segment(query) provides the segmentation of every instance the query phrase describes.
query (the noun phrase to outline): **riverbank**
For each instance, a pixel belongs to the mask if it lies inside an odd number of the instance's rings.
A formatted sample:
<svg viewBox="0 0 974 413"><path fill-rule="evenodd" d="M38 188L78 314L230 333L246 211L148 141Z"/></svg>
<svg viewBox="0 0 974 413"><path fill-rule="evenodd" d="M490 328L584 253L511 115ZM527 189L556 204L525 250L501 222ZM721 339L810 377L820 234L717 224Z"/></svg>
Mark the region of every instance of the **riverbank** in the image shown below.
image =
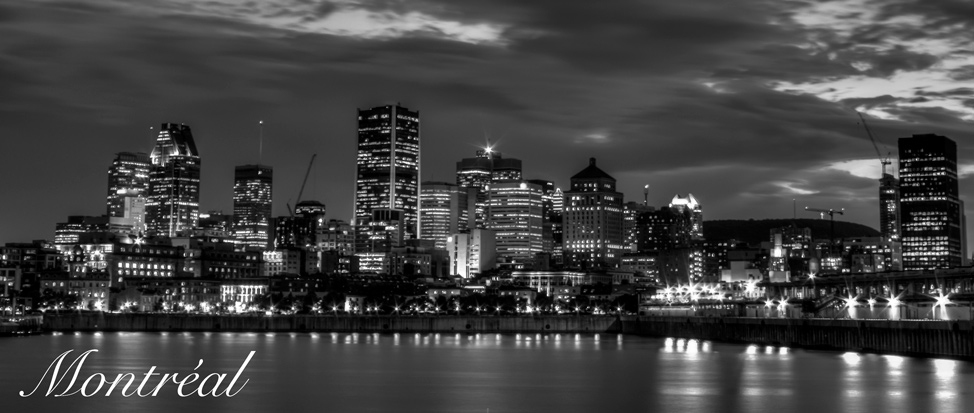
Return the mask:
<svg viewBox="0 0 974 413"><path fill-rule="evenodd" d="M268 316L246 315L143 314L139 313L116 314L106 313L91 313L87 314L75 314L45 315L43 328L47 331L71 332L118 331L189 331L265 332L406 332L427 333L450 332L495 333L585 333L622 332L617 317L603 316L410 316L392 316L388 315L366 316L342 315L336 316L316 315Z"/></svg>
<svg viewBox="0 0 974 413"><path fill-rule="evenodd" d="M381 332L439 333L450 332L489 333L619 333L648 336L681 338L842 351L858 351L923 356L974 359L974 323L966 321L918 320L903 321L830 319L780 319L727 317L567 316L398 316L304 315L282 316L230 315L74 313L44 316L43 330L55 332L165 331L288 332Z"/></svg>

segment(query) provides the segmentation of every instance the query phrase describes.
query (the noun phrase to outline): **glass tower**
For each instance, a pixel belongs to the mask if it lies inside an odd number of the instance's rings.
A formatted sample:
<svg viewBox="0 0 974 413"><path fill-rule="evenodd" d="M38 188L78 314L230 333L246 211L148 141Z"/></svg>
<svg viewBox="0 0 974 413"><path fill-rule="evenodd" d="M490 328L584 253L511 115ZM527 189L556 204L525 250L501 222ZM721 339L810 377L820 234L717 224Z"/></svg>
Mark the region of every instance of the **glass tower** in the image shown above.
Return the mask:
<svg viewBox="0 0 974 413"><path fill-rule="evenodd" d="M199 219L200 157L190 129L186 124L162 123L155 145L150 155L149 193L146 205L146 219L147 231L150 235L165 236L174 236L185 230L193 229L197 224Z"/></svg>
<svg viewBox="0 0 974 413"><path fill-rule="evenodd" d="M411 111L397 104L358 110L358 140L355 206L355 220L371 219L373 210L384 208L402 210L404 215L405 239L417 238L418 231L420 148L420 123L418 111Z"/></svg>
<svg viewBox="0 0 974 413"><path fill-rule="evenodd" d="M120 152L116 156L108 171L107 216L112 217L125 217L125 197L145 197L148 193L150 159L148 154L144 153Z"/></svg>
<svg viewBox="0 0 974 413"><path fill-rule="evenodd" d="M273 171L270 166L260 165L243 165L235 167L235 173L233 202L233 232L238 244L259 249L268 249L270 242L272 203L272 193Z"/></svg>
<svg viewBox="0 0 974 413"><path fill-rule="evenodd" d="M957 167L957 144L947 137L931 134L925 134L899 139L899 161L902 247L903 255L903 269L907 271L959 267L964 253L962 220L963 214L959 197Z"/></svg>

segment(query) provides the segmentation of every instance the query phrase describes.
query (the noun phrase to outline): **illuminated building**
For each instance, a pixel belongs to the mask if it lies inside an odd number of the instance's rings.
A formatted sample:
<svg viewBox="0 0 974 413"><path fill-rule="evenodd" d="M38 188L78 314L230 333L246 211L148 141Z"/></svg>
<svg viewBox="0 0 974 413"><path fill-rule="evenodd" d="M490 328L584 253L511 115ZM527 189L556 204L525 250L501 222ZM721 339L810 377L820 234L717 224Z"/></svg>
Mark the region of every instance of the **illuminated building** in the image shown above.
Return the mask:
<svg viewBox="0 0 974 413"><path fill-rule="evenodd" d="M208 242L228 242L232 237L233 215L225 214L221 211L207 211L209 212L199 214L199 220L197 226L191 231L186 234L189 237ZM172 237L175 239L181 237Z"/></svg>
<svg viewBox="0 0 974 413"><path fill-rule="evenodd" d="M235 249L233 244L226 242L209 242L198 238L180 237L172 240L173 247L183 247L185 260L183 267L184 272L191 274L193 278L222 279L254 278L260 276L262 252L253 250L241 251Z"/></svg>
<svg viewBox="0 0 974 413"><path fill-rule="evenodd" d="M148 154L142 153L120 152L116 156L108 171L107 215L111 217L126 218L133 220L136 232L143 232L145 220L145 198L148 194L149 184L150 158Z"/></svg>
<svg viewBox="0 0 974 413"><path fill-rule="evenodd" d="M685 213L689 218L689 225L687 229L690 240L686 253L688 262L687 265L691 282L699 282L704 274L703 227L703 219L702 208L700 204L693 195L688 193L687 197L681 197L679 194L674 196L669 206L679 212Z"/></svg>
<svg viewBox="0 0 974 413"><path fill-rule="evenodd" d="M522 161L514 158L503 158L501 153L487 147L476 152L476 158L465 158L456 163L457 173L457 185L463 188L476 188L477 192L475 219L477 228L484 228L488 219L486 215L487 193L486 189L491 181L522 180Z"/></svg>
<svg viewBox="0 0 974 413"><path fill-rule="evenodd" d="M405 213L401 210L381 208L373 210L372 215L369 219L360 219L355 227L356 233L356 253L366 252L373 253L385 253L396 247L404 246L405 237L403 227Z"/></svg>
<svg viewBox="0 0 974 413"><path fill-rule="evenodd" d="M944 136L925 134L899 139L899 161L902 251L903 269L907 271L959 267L966 253L962 224L963 217L962 204L959 198L957 167L957 147L955 142Z"/></svg>
<svg viewBox="0 0 974 413"><path fill-rule="evenodd" d="M334 251L341 255L350 255L355 253L355 232L353 226L344 221L332 219L327 221L324 225L319 226L317 233L316 240L318 247L321 251Z"/></svg>
<svg viewBox="0 0 974 413"><path fill-rule="evenodd" d="M446 250L449 255L449 269L450 275L458 275L465 278L475 277L484 271L494 268L496 259L496 251L495 232L491 230L479 229L473 229L468 232L452 234L447 240Z"/></svg>
<svg viewBox="0 0 974 413"><path fill-rule="evenodd" d="M323 219L326 214L326 206L319 201L309 200L299 201L295 206L295 214L316 220L319 224L323 224Z"/></svg>
<svg viewBox="0 0 974 413"><path fill-rule="evenodd" d="M536 255L542 252L543 212L541 186L523 181L497 181L488 185L487 227L496 232L496 242L497 256L512 264L516 269L535 265Z"/></svg>
<svg viewBox="0 0 974 413"><path fill-rule="evenodd" d="M475 158L465 158L456 163L457 171L457 185L464 187L476 187L484 190L487 184L493 181L522 180L522 161L515 158L503 158L502 154L489 148L477 150Z"/></svg>
<svg viewBox="0 0 974 413"><path fill-rule="evenodd" d="M306 248L316 246L318 229L325 224L324 219L326 211L325 205L317 201L307 200L298 203L295 207L295 215L275 217L272 235L273 248L295 247Z"/></svg>
<svg viewBox="0 0 974 413"><path fill-rule="evenodd" d="M616 191L616 180L596 166L596 158L591 158L588 166L571 178L571 189L565 192L564 219L564 248L566 257L572 266L587 268L603 266L611 266L620 262L624 242L623 225L623 194Z"/></svg>
<svg viewBox="0 0 974 413"><path fill-rule="evenodd" d="M105 216L92 217L90 216L69 216L67 222L57 223L56 225L54 241L55 245L63 245L76 244L80 242L80 238L85 234L102 233L106 233L110 232L110 218Z"/></svg>
<svg viewBox="0 0 974 413"><path fill-rule="evenodd" d="M381 208L402 210L404 215L403 225L407 238L415 238L418 234L420 151L420 125L419 114L397 105L388 105L358 111L358 142L355 205L355 220L371 219L373 210Z"/></svg>
<svg viewBox="0 0 974 413"><path fill-rule="evenodd" d="M435 241L435 248L445 248L447 239L450 235L467 229L473 226L471 220L475 211L476 197L476 188L462 188L455 184L440 182L423 182L420 199L420 239Z"/></svg>
<svg viewBox="0 0 974 413"><path fill-rule="evenodd" d="M175 236L182 231L194 228L199 220L200 158L190 128L185 124L165 123L161 125L155 146L150 154L151 166L149 176L149 191L146 207L146 219L147 231L150 235Z"/></svg>
<svg viewBox="0 0 974 413"><path fill-rule="evenodd" d="M315 245L317 228L316 221L312 218L301 216L279 216L274 219L273 232L273 248L302 247L307 247Z"/></svg>
<svg viewBox="0 0 974 413"><path fill-rule="evenodd" d="M900 195L899 180L892 175L884 172L880 182L879 196L880 202L880 228L881 236L888 240L898 241L900 238Z"/></svg>
<svg viewBox="0 0 974 413"><path fill-rule="evenodd" d="M792 226L770 229L770 236L771 248L768 261L768 271L772 281L778 277L788 280L792 277L809 275L809 261L812 257L810 249L812 243L811 232L810 228L802 228L792 225Z"/></svg>
<svg viewBox="0 0 974 413"><path fill-rule="evenodd" d="M271 167L262 165L244 165L235 167L233 219L233 232L237 243L244 246L260 249L267 249L270 243L272 200L273 171Z"/></svg>
<svg viewBox="0 0 974 413"><path fill-rule="evenodd" d="M539 185L542 190L542 252L552 255L555 249L554 226L561 223L561 210L563 194L561 192L552 181L540 179L527 180L527 182Z"/></svg>
<svg viewBox="0 0 974 413"><path fill-rule="evenodd" d="M489 184L492 179L492 168L491 151L483 150L478 150L475 158L465 158L457 163L457 185L461 187L474 187L482 190Z"/></svg>
<svg viewBox="0 0 974 413"><path fill-rule="evenodd" d="M640 231L645 229L637 225L638 218L642 213L655 211L655 207L649 206L643 203L631 202L624 203L624 234L625 234L623 246L626 252L638 252L638 242Z"/></svg>
<svg viewBox="0 0 974 413"><path fill-rule="evenodd" d="M694 239L703 239L703 221L702 208L693 195L689 193L687 197L682 197L677 194L672 199L669 207L675 209L680 212L687 211L690 218L690 227L688 228L690 237Z"/></svg>

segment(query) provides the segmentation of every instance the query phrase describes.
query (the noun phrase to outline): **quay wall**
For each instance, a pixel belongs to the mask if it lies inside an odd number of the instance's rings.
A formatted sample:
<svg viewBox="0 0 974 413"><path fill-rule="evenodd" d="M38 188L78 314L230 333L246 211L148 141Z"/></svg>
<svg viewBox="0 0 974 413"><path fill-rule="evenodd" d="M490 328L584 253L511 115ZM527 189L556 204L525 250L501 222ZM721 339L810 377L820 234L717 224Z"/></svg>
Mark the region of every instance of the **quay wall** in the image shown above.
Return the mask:
<svg viewBox="0 0 974 413"><path fill-rule="evenodd" d="M857 351L926 356L939 356L974 359L974 323L966 320L955 321L943 320L897 320L805 319L776 319L733 317L716 318L700 317L621 317L622 333L661 337L687 338L718 341L809 348L842 351Z"/></svg>
<svg viewBox="0 0 974 413"><path fill-rule="evenodd" d="M48 331L189 331L266 332L415 332L419 333L434 332L539 333L593 333L621 331L617 317L603 316L533 316L511 317L471 316L370 316L341 315L337 316L317 315L267 316L169 314L117 314L90 313L76 314L45 315L43 328Z"/></svg>
<svg viewBox="0 0 974 413"><path fill-rule="evenodd" d="M264 332L407 332L424 333L447 332L496 333L620 333L648 336L681 338L844 351L858 351L974 359L974 325L971 321L923 320L779 319L734 317L616 316L528 316L506 317L484 316L407 316L303 315L285 316L231 315L74 313L44 316L43 327L45 331L75 332L114 331L189 331Z"/></svg>

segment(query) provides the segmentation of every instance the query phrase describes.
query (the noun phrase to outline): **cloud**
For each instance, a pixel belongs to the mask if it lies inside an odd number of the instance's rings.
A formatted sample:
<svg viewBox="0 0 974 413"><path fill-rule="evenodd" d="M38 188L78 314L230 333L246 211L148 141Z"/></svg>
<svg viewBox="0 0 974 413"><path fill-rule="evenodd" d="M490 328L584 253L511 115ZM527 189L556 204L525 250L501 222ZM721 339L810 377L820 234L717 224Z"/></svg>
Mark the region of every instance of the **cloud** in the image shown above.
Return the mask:
<svg viewBox="0 0 974 413"><path fill-rule="evenodd" d="M849 219L875 226L878 214L875 152L854 111L862 109L879 143L895 149L895 139L917 133L940 133L957 141L962 154L971 151L971 97L960 82L972 72L974 55L962 53L971 38L967 6L957 2L817 2L745 1L649 2L610 0L597 4L556 0L471 2L437 0L204 2L104 2L24 2L0 5L0 117L0 132L8 137L0 162L32 172L31 182L11 181L8 190L37 202L0 206L0 215L38 224L2 223L9 240L49 237L54 222L70 214L101 214L103 209L104 172L114 152L151 149L147 126L171 121L191 124L203 155L203 208L230 211L233 165L256 161L256 119L266 120L263 162L275 166L275 215L297 194L310 153L320 154L305 192L327 204L331 218L350 217L355 145L355 109L393 102L421 111L424 179L453 180L455 161L471 156L487 130L504 156L523 159L526 178L550 178L562 186L594 156L632 199L640 199L647 183L662 205L676 193L691 192L706 205L707 217L738 218L792 215L792 198L813 206L849 208ZM53 168L24 162L42 155ZM37 189L32 182L51 182L51 188ZM964 179L961 193L974 191Z"/></svg>

